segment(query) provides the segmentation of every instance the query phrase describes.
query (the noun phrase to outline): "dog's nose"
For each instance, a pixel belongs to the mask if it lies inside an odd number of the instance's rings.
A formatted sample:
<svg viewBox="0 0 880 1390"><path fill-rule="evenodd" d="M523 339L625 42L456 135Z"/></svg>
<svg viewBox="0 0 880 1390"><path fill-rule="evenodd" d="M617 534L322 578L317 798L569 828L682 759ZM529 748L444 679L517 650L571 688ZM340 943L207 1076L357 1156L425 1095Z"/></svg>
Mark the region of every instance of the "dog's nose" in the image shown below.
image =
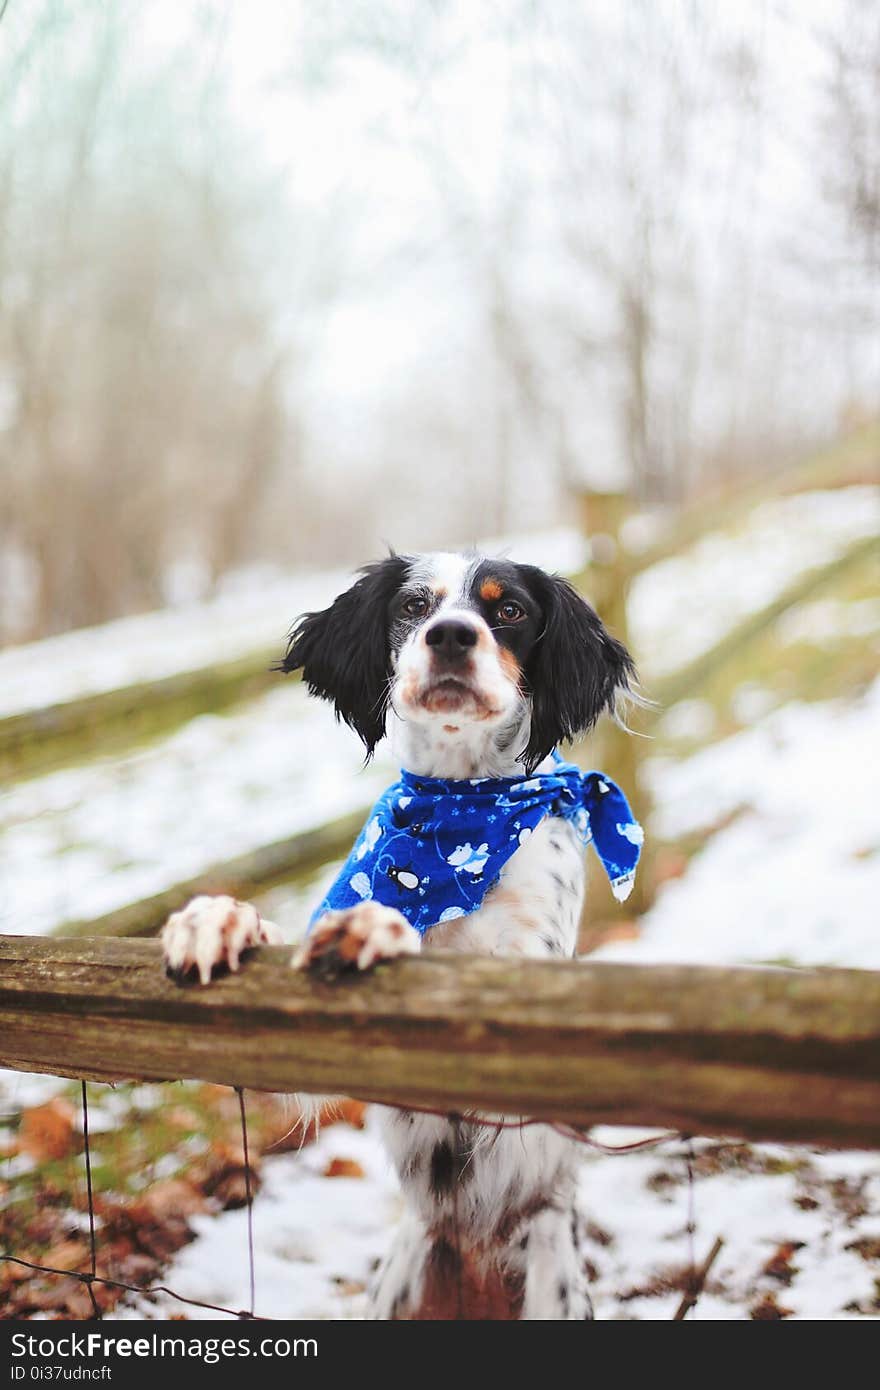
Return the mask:
<svg viewBox="0 0 880 1390"><path fill-rule="evenodd" d="M478 637L476 629L469 623L450 619L434 623L425 633L426 644L440 657L448 659L462 659L468 650L476 645Z"/></svg>

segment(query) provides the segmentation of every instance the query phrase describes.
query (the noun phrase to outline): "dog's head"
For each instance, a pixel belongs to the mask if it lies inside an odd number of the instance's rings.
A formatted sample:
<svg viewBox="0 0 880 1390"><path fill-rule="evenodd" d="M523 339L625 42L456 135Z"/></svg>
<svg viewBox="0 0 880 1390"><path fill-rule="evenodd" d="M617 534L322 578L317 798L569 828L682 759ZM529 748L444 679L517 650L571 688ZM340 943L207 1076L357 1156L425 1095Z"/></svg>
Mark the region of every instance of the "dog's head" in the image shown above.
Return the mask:
<svg viewBox="0 0 880 1390"><path fill-rule="evenodd" d="M389 705L403 721L455 730L476 723L521 734L518 752L527 770L533 769L560 742L587 731L629 691L636 672L626 648L609 634L596 614L567 581L529 565L465 555L438 554L421 557L393 556L364 568L359 579L326 610L304 615L294 626L281 670L301 670L311 693L334 702L337 714L359 734L370 754L384 734Z"/></svg>

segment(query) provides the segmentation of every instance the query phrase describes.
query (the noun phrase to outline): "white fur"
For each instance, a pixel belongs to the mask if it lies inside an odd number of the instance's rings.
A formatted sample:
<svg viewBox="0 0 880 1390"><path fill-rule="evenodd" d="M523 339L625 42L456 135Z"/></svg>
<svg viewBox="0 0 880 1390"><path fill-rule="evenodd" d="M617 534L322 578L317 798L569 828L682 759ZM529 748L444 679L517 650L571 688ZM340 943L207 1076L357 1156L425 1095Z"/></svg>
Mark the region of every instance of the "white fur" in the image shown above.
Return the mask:
<svg viewBox="0 0 880 1390"><path fill-rule="evenodd" d="M454 778L512 775L522 769L516 759L528 739L528 707L526 698L499 662L499 649L485 620L466 601L477 559L440 553L424 557L412 572L411 578L444 595L431 617L412 632L396 655L390 689L388 728L392 750L402 765L415 774ZM465 699L458 708L437 714L424 707L420 700L433 676L432 652L425 638L435 623L450 619L471 624L479 638L470 656L466 677L479 699L471 704Z"/></svg>

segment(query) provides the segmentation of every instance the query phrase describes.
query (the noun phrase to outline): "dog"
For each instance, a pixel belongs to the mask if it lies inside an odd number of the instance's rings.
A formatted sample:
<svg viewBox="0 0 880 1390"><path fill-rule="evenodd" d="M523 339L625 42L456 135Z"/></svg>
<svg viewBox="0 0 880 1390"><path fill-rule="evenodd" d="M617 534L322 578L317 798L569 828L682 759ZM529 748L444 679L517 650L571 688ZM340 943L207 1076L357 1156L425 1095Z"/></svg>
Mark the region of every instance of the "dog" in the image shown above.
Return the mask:
<svg viewBox="0 0 880 1390"><path fill-rule="evenodd" d="M430 798L436 786L539 788L558 773L557 744L588 732L603 713L615 716L623 700L637 697L633 659L569 582L533 566L468 554L392 555L361 570L360 577L325 610L306 614L295 623L280 670L300 671L311 694L333 703L337 717L357 732L370 756L386 731L405 775ZM577 1243L575 1204L578 1145L548 1125L497 1127L470 1116L457 1118L382 1107L383 1133L407 1202L404 1216L372 1294L372 1313L379 1319L583 1320L593 1315ZM479 905L449 907L423 931L429 948L525 958L569 958L575 955L585 882L584 838L576 816L551 813L539 805L497 874L483 872L490 845L470 839L456 858L449 891L480 895ZM332 893L322 906L294 962L302 970L333 960L358 969L420 950L423 940L407 897L431 890L431 874L405 861L377 869L349 874L362 897L335 907ZM196 971L204 984L221 964L235 970L245 950L281 937L253 906L224 897L199 897L169 919L161 933L168 971ZM349 862L369 865L374 840L384 832L372 816ZM506 813L521 828L521 801ZM634 841L638 826L616 826ZM411 799L399 794L389 813Z"/></svg>

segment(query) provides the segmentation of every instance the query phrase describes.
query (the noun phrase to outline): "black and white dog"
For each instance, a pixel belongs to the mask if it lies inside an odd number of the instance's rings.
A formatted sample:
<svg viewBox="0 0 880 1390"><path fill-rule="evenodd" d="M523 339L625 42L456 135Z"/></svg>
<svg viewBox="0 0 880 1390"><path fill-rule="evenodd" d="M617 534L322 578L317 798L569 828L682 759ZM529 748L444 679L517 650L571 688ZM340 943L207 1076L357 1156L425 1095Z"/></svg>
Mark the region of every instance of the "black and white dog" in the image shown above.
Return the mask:
<svg viewBox="0 0 880 1390"><path fill-rule="evenodd" d="M456 779L518 777L553 768L549 756L558 743L584 732L632 691L635 673L630 656L568 582L532 566L468 555L436 554L415 558L394 555L363 570L362 576L326 610L301 617L293 631L282 669L301 671L311 693L330 701L371 752L388 729L400 765L418 776ZM407 1210L374 1294L374 1315L382 1319L581 1319L593 1316L573 1227L578 1146L548 1126L501 1129L414 1112L383 1109L385 1137L407 1201ZM575 953L584 886L584 851L570 821L547 815L511 858L477 910L433 926L424 937L430 947L495 955L572 957ZM226 897L199 897L169 919L162 933L166 965L173 973L196 969L204 984L221 963L235 970L246 948L280 940L278 930L251 906ZM421 938L398 909L367 901L320 916L294 963L303 968L332 952L364 969L381 960L420 950Z"/></svg>

